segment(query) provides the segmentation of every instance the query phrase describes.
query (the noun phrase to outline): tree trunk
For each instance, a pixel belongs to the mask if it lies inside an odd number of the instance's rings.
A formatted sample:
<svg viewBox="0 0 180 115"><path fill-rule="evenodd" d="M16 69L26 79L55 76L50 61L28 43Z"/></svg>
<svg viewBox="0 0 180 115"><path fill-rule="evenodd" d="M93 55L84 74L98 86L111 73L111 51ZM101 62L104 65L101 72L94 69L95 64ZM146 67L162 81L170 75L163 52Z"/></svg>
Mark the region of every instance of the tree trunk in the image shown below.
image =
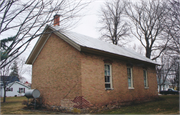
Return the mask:
<svg viewBox="0 0 180 115"><path fill-rule="evenodd" d="M4 95L3 102L6 102L6 87L4 87Z"/></svg>
<svg viewBox="0 0 180 115"><path fill-rule="evenodd" d="M161 90L161 83L159 86L159 93Z"/></svg>
<svg viewBox="0 0 180 115"><path fill-rule="evenodd" d="M151 50L147 45L146 50L146 57L150 59L151 54Z"/></svg>

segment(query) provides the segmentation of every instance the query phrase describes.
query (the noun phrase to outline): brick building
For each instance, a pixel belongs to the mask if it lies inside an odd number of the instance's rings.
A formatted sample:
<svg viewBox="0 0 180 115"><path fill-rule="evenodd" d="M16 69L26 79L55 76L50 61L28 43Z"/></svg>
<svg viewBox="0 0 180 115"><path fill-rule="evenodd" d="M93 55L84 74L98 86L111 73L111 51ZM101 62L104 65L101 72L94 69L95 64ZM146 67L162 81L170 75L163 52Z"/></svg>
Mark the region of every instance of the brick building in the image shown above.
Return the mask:
<svg viewBox="0 0 180 115"><path fill-rule="evenodd" d="M134 52L115 45L114 45L76 33L65 31L59 31L59 26L53 26L47 25L44 30L44 34L40 37L31 53L26 62L28 64L32 64L32 88L35 88L39 90L44 100L44 103L50 105L67 107L84 108L94 105L95 106L107 105L109 103L116 101L120 102L124 102L136 100L140 100L157 97L158 94L157 89L157 82L155 66L158 64L151 60Z"/></svg>

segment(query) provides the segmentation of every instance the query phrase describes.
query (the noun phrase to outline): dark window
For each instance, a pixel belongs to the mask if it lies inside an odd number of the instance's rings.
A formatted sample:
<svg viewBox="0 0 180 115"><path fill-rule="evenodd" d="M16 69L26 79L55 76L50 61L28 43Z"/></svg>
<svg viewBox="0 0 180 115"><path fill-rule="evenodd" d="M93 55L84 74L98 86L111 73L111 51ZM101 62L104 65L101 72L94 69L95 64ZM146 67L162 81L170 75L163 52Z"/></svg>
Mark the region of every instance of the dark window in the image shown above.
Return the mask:
<svg viewBox="0 0 180 115"><path fill-rule="evenodd" d="M110 85L111 84L105 84L105 88L111 88Z"/></svg>
<svg viewBox="0 0 180 115"><path fill-rule="evenodd" d="M111 64L107 63L103 66L105 66L105 88L107 89L111 89L112 87L112 82L111 69Z"/></svg>
<svg viewBox="0 0 180 115"><path fill-rule="evenodd" d="M19 93L25 93L25 88L19 88Z"/></svg>
<svg viewBox="0 0 180 115"><path fill-rule="evenodd" d="M128 87L132 87L131 88L133 87L133 83L132 72L132 68L131 67L127 67L127 71L128 83Z"/></svg>
<svg viewBox="0 0 180 115"><path fill-rule="evenodd" d="M13 91L13 88L7 88L6 91Z"/></svg>
<svg viewBox="0 0 180 115"><path fill-rule="evenodd" d="M147 70L143 70L144 80L144 86L147 87L148 87L148 83L147 74Z"/></svg>

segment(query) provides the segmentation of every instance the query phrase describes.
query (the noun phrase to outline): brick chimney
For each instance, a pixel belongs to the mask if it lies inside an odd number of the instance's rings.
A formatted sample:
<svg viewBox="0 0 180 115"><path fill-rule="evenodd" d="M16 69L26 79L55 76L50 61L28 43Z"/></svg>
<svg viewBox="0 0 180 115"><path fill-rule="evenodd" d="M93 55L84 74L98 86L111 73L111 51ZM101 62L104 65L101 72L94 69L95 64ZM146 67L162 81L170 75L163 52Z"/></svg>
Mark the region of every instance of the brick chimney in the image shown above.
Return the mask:
<svg viewBox="0 0 180 115"><path fill-rule="evenodd" d="M56 14L55 16L54 14L54 26L59 26L60 24L59 25L60 19L60 15Z"/></svg>

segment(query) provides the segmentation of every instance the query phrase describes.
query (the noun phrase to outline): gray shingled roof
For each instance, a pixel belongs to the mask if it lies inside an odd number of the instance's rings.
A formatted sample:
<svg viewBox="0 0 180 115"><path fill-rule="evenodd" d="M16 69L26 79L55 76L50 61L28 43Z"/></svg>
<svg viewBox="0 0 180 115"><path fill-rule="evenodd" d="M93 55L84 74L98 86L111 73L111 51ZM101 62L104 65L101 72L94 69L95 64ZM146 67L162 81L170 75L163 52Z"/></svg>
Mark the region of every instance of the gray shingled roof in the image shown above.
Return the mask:
<svg viewBox="0 0 180 115"><path fill-rule="evenodd" d="M55 27L50 26L50 28L54 29L64 35L65 36L80 46L90 48L97 50L98 50L114 54L130 58L139 60L150 63L158 65L159 64L155 62L150 59L145 57L146 56L143 56L138 53L137 53L134 51L115 45L102 41L98 39L95 39L91 37L80 34L74 32L66 31L58 31L59 30L60 30L59 26L55 26Z"/></svg>

